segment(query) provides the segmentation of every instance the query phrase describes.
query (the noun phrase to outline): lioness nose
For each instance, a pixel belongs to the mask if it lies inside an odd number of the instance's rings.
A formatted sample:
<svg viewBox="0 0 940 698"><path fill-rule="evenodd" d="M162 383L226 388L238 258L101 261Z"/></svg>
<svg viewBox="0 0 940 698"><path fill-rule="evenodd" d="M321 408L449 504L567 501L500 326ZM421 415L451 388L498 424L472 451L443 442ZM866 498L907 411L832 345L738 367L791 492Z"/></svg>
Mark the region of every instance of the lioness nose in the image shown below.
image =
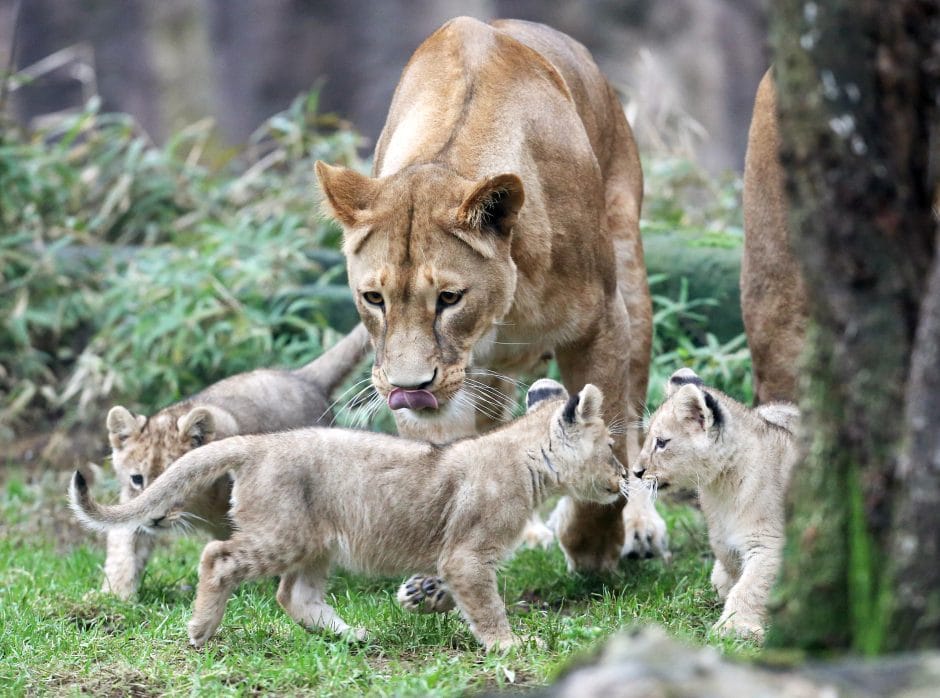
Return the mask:
<svg viewBox="0 0 940 698"><path fill-rule="evenodd" d="M637 470L634 470L634 475L638 478L642 478L644 473L645 473L645 469L641 469Z"/></svg>
<svg viewBox="0 0 940 698"><path fill-rule="evenodd" d="M407 390L421 390L426 389L433 383L436 376L436 367L429 377L427 375L421 376L410 376L406 374L390 373L386 372L386 377L392 387Z"/></svg>

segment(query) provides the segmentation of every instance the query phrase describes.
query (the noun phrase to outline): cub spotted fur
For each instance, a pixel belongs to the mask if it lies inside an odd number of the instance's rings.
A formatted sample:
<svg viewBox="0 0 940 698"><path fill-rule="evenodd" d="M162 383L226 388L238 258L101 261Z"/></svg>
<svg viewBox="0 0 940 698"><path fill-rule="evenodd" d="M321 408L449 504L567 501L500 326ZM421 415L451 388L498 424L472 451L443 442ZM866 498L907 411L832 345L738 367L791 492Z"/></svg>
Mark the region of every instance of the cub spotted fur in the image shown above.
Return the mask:
<svg viewBox="0 0 940 698"><path fill-rule="evenodd" d="M327 211L342 225L350 288L376 348L372 382L394 412L400 435L441 443L482 432L505 420L513 383L502 377L523 374L547 354L556 356L564 384L572 393L590 381L604 392L608 420L635 421L645 401L652 335L651 304L638 225L642 195L642 173L636 145L618 98L584 47L573 39L544 25L514 20L484 22L460 16L444 25L417 48L403 72L375 151L373 177L318 161L316 169ZM607 507L570 501L557 535L573 567L596 570L615 567L626 545L661 536L660 519L648 498L641 494ZM639 440L617 432L614 449L623 463L638 451Z"/></svg>
<svg viewBox="0 0 940 698"><path fill-rule="evenodd" d="M263 369L232 376L212 385L193 397L167 407L151 417L133 414L121 405L113 407L106 418L114 468L121 485L120 502L129 501L147 488L176 460L189 451L211 441L234 435L310 426L330 420L330 394L348 375L369 349L369 335L360 323L350 334L309 364L292 371ZM127 599L134 595L153 546L153 537L143 531L115 530L108 533L103 590ZM228 538L230 527L227 515L231 491L231 480L225 474L185 503L193 522L219 538Z"/></svg>
<svg viewBox="0 0 940 698"><path fill-rule="evenodd" d="M496 568L518 540L532 511L548 497L562 492L582 501L609 504L620 497L627 473L614 454L602 415L602 393L592 384L569 398L559 384L544 379L532 387L543 395L524 416L481 437L465 439L443 447L376 433L314 428L272 434L231 437L187 453L140 496L124 504L103 507L92 501L81 473L74 475L69 494L79 520L96 528L134 527L161 528L172 522L191 497L228 473L234 478L231 516L235 530L230 540L210 542L203 551L193 617L189 624L190 643L199 648L214 634L222 618L227 599L237 584L252 578L281 575L277 599L290 616L307 628L322 628L364 639L365 630L349 628L324 599L331 564L368 573L437 572L446 582L476 638L487 648L515 643L496 584Z"/></svg>
<svg viewBox="0 0 940 698"><path fill-rule="evenodd" d="M751 410L717 390L705 387L699 377L688 368L673 373L667 388L667 399L651 417L645 442L633 469L635 475L660 487L675 485L697 488L715 558L711 580L725 606L716 628L721 632L762 639L766 603L779 568L784 537L784 502L790 474L798 453L793 435L799 424L799 412L793 404L772 403Z"/></svg>

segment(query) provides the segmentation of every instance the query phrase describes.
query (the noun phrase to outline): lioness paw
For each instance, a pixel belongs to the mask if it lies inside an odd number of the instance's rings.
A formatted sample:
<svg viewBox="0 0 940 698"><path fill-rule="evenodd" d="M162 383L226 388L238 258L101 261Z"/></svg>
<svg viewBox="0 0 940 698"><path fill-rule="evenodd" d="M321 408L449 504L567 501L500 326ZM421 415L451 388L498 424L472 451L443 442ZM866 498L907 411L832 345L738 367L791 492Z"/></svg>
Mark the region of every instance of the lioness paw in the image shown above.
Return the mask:
<svg viewBox="0 0 940 698"><path fill-rule="evenodd" d="M527 548L537 548L548 549L555 540L555 536L551 528L546 525L538 514L534 514L532 518L528 521L522 535L521 541L523 546Z"/></svg>
<svg viewBox="0 0 940 698"><path fill-rule="evenodd" d="M397 595L398 602L405 610L414 613L441 613L449 611L455 608L455 603L452 596L443 581L438 577L432 576L414 575L400 586Z"/></svg>
<svg viewBox="0 0 940 698"><path fill-rule="evenodd" d="M634 492L623 511L623 519L625 534L621 556L631 558L646 558L661 557L666 560L670 560L671 554L668 549L668 536L665 522L659 514L650 498L643 492Z"/></svg>

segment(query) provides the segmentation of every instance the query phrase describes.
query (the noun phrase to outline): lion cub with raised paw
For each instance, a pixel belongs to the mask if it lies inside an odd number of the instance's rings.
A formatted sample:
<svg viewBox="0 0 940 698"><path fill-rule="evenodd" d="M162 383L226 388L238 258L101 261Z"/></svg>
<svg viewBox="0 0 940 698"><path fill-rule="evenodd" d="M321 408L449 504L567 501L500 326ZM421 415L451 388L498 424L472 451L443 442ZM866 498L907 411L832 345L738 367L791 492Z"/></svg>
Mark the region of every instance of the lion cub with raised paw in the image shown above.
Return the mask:
<svg viewBox="0 0 940 698"><path fill-rule="evenodd" d="M114 406L106 416L114 468L121 485L120 502L129 501L146 489L176 460L186 453L208 442L235 435L281 430L329 422L332 416L330 405L332 392L352 371L371 347L368 331L360 324L348 335L313 361L296 370L261 369L229 377L210 386L195 396L169 406L150 417L133 414L123 406ZM102 591L127 599L134 595L153 547L153 536L143 531L128 529L109 530ZM231 479L224 473L216 482L197 493L185 506L193 523L217 538L227 538L231 532L227 513L230 505Z"/></svg>
<svg viewBox="0 0 940 698"><path fill-rule="evenodd" d="M582 501L610 504L626 490L626 471L615 457L610 436L601 415L602 393L590 383L571 397L554 381L540 380L530 389L527 414L492 432L441 446L375 433L313 428L272 434L234 437L209 444L184 456L140 496L122 505L100 506L91 499L81 473L74 476L70 490L71 504L81 522L96 528L135 527L162 528L176 519L181 504L228 472L234 477L232 517L234 533L230 540L210 542L203 551L193 616L188 626L191 645L201 647L214 634L222 618L227 599L237 585L248 579L281 575L277 599L288 614L305 627L326 629L361 640L367 636L364 629L350 628L325 601L329 569L334 563L347 569L369 573L436 572L446 581L472 633L488 649L516 644L496 582L496 567L513 549L534 509L552 494L566 493Z"/></svg>
<svg viewBox="0 0 940 698"><path fill-rule="evenodd" d="M800 419L796 406L786 403L773 403L750 409L717 390L707 388L691 369L682 369L670 376L666 400L651 417L645 443L633 469L635 475L661 489L669 485L696 487L706 521L709 540L716 559L710 579L725 606L715 630L762 641L768 596L779 570L784 539L784 504L790 473L798 455L794 435Z"/></svg>

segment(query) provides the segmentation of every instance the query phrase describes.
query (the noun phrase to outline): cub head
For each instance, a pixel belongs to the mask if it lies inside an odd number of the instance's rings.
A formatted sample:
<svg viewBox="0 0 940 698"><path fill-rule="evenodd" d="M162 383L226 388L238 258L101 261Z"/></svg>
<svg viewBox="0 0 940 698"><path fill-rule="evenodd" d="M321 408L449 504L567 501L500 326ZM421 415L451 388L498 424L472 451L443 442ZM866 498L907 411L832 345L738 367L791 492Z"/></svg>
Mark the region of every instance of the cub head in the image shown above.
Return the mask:
<svg viewBox="0 0 940 698"><path fill-rule="evenodd" d="M715 456L715 440L723 425L725 416L715 397L705 389L703 382L691 369L682 368L670 377L666 390L667 398L650 419L646 438L638 458L632 468L635 476L663 488L673 484L693 488L711 481L718 473L720 464Z"/></svg>
<svg viewBox="0 0 940 698"><path fill-rule="evenodd" d="M566 492L576 499L606 504L610 504L627 495L626 470L616 457L612 448L614 442L602 417L603 395L595 385L587 384L579 393L569 396L560 383L543 378L533 384L527 393L527 410L532 411L549 401L557 405L559 400L566 401L556 408L549 425L549 437L541 453L542 463L558 480Z"/></svg>
<svg viewBox="0 0 940 698"><path fill-rule="evenodd" d="M317 162L316 169L327 210L343 227L349 282L361 318L372 337L375 353L372 381L391 409L409 409L415 416L432 417L456 402L474 346L485 336L495 334L495 324L511 309L516 285L516 268L510 253L513 227L524 200L522 181L515 174L500 174L472 182L437 164L413 165L387 177L371 178L350 170Z"/></svg>
<svg viewBox="0 0 940 698"><path fill-rule="evenodd" d="M112 452L112 462L116 473L124 488L131 493L136 493L146 488L172 463L187 452L213 439L216 434L216 420L210 407L196 407L177 417L165 410L150 418L143 415L135 415L122 406L115 406L108 412L107 425Z"/></svg>

